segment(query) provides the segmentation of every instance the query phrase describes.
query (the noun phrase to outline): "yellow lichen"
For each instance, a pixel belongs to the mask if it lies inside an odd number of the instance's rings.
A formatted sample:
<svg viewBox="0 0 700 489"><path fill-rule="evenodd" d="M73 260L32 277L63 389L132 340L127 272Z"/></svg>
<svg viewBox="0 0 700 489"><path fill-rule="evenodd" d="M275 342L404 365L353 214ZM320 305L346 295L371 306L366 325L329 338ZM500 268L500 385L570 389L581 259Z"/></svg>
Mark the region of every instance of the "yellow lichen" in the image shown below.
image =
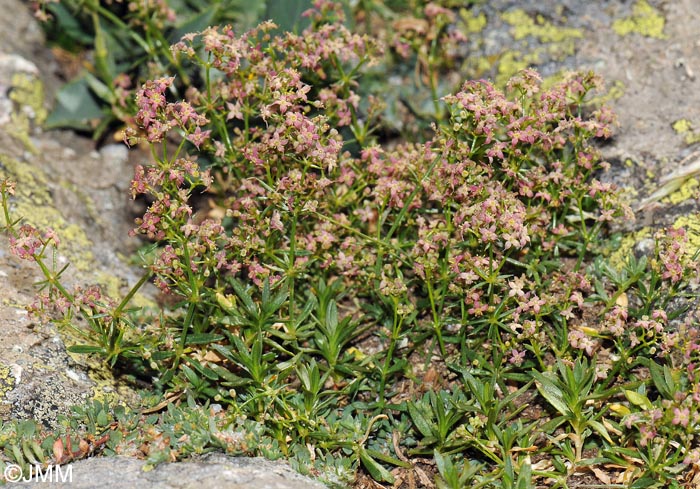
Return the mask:
<svg viewBox="0 0 700 489"><path fill-rule="evenodd" d="M61 240L59 251L78 271L88 271L94 269L93 256L91 249L93 244L84 231L78 225L67 222L63 216L55 207L48 190L48 179L45 173L38 168L19 161L4 154L0 153L0 163L17 183L16 195L14 201L14 214L22 218L24 222L32 225L41 230L51 228L55 230Z"/></svg>
<svg viewBox="0 0 700 489"><path fill-rule="evenodd" d="M679 119L672 124L672 127L675 132L680 135L684 135L684 140L687 145L694 144L700 141L700 132L694 131L692 122L687 119Z"/></svg>
<svg viewBox="0 0 700 489"><path fill-rule="evenodd" d="M665 24L665 18L645 0L638 0L633 7L632 16L621 19L618 19L613 22L612 28L618 35L623 36L634 33L647 37L659 39L665 39L666 37L663 32Z"/></svg>
<svg viewBox="0 0 700 489"><path fill-rule="evenodd" d="M4 401L8 393L14 388L16 380L12 373L12 369L4 364L0 363L0 402Z"/></svg>
<svg viewBox="0 0 700 489"><path fill-rule="evenodd" d="M515 40L520 40L530 36L537 38L540 42L547 43L560 43L564 41L584 37L580 29L573 28L557 27L545 19L542 15L538 15L534 18L530 17L523 9L516 9L504 13L502 17L504 21L513 27L512 32Z"/></svg>
<svg viewBox="0 0 700 489"><path fill-rule="evenodd" d="M477 16L473 16L471 12L465 8L461 8L459 13L461 18L463 21L465 26L464 31L468 34L475 34L481 32L486 27L487 23L487 18L483 12L479 13Z"/></svg>
<svg viewBox="0 0 700 489"><path fill-rule="evenodd" d="M693 198L697 193L697 189L700 184L696 178L688 178L678 189L663 199L662 200L663 203L669 203L675 205Z"/></svg>
<svg viewBox="0 0 700 489"><path fill-rule="evenodd" d="M537 51L530 53L522 53L514 51L506 51L500 58L498 66L498 73L495 82L497 86L505 86L508 80L516 74L532 65L539 63L540 59Z"/></svg>
<svg viewBox="0 0 700 489"><path fill-rule="evenodd" d="M612 267L620 271L625 264L628 257L632 255L635 247L641 240L651 237L653 233L651 228L645 227L638 231L624 236L621 241L619 248L611 253L608 257L608 261Z"/></svg>
<svg viewBox="0 0 700 489"><path fill-rule="evenodd" d="M672 124L673 130L678 134L685 134L692 131L692 126L691 122L687 119L680 119L676 121Z"/></svg>
<svg viewBox="0 0 700 489"><path fill-rule="evenodd" d="M515 41L520 41L529 37L537 41L541 44L532 50L520 52L516 50L506 51L502 53L498 62L498 71L495 81L497 86L503 86L514 75L520 71L531 66L539 64L545 58L560 61L575 53L575 40L583 37L582 31L578 29L556 26L540 15L533 18L521 9L515 9L502 14L503 21L512 26L511 33Z"/></svg>
<svg viewBox="0 0 700 489"><path fill-rule="evenodd" d="M10 115L11 123L6 126L7 133L22 143L27 150L36 155L37 151L30 139L31 126L32 120L36 125L41 125L47 117L47 111L44 105L44 88L40 79L35 76L20 72L12 76L9 97L16 105Z"/></svg>
<svg viewBox="0 0 700 489"><path fill-rule="evenodd" d="M678 217L672 226L675 228L683 228L685 229L689 244L688 260L700 249L700 214L692 214Z"/></svg>
<svg viewBox="0 0 700 489"><path fill-rule="evenodd" d="M591 99L591 102L596 105L603 105L615 101L619 99L624 95L625 91L625 86L623 82L619 80L615 80L610 88L604 93Z"/></svg>
<svg viewBox="0 0 700 489"><path fill-rule="evenodd" d="M47 111L44 105L44 88L41 80L34 76L29 75L25 73L18 72L13 75L11 83L11 89L8 97L20 106L20 110L27 112L27 115L34 120L36 124L41 125L45 120L47 116Z"/></svg>

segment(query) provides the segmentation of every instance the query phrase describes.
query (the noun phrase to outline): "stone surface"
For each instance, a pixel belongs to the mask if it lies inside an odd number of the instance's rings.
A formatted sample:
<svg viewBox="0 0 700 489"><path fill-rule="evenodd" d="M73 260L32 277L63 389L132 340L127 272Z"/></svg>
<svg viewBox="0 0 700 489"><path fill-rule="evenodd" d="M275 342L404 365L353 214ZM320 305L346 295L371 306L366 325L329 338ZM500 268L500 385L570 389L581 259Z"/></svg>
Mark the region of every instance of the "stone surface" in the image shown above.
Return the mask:
<svg viewBox="0 0 700 489"><path fill-rule="evenodd" d="M120 457L87 459L72 464L71 472L66 472L66 467L62 468L60 480L68 473L71 477L65 482L57 482L58 476L52 481L33 481L20 486L28 488L38 488L94 489L106 487L114 489L129 489L139 487L154 489L320 489L326 487L297 474L288 465L259 458L243 458L231 457L221 454L210 454L197 460L171 464L162 464L147 472L143 471L144 461Z"/></svg>

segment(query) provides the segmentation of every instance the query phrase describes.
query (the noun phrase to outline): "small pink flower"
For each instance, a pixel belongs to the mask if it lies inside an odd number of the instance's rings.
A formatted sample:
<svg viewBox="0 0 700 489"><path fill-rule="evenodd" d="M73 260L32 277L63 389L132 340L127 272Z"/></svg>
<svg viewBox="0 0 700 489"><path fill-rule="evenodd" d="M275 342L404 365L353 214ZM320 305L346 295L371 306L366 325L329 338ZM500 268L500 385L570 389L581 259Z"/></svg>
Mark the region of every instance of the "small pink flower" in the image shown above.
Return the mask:
<svg viewBox="0 0 700 489"><path fill-rule="evenodd" d="M187 140L193 143L198 150L201 145L208 139L211 133L211 130L202 131L199 125L192 134L187 135Z"/></svg>
<svg viewBox="0 0 700 489"><path fill-rule="evenodd" d="M677 407L673 409L674 416L671 422L675 425L680 425L684 427L684 428L688 426L690 413L688 408L677 408Z"/></svg>

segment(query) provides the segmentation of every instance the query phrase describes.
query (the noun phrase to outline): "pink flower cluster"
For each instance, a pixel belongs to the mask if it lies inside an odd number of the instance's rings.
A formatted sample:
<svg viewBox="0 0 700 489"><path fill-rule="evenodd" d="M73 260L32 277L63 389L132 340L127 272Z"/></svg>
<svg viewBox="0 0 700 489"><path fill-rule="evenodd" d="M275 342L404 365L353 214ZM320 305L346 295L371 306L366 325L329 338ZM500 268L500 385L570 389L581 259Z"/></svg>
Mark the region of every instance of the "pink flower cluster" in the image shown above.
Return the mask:
<svg viewBox="0 0 700 489"><path fill-rule="evenodd" d="M60 240L54 231L49 227L44 233L40 233L37 229L30 225L24 223L17 231L16 235L10 237L10 249L12 253L22 259L29 260L36 260L44 251L48 245L56 247L60 246Z"/></svg>

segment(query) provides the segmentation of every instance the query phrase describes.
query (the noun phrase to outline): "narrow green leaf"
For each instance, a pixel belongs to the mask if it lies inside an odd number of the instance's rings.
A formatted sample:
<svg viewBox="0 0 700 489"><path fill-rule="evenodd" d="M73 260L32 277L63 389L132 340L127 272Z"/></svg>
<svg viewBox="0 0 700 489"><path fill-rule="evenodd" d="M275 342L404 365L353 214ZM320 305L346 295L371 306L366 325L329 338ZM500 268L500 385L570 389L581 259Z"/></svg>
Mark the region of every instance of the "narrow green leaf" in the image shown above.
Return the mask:
<svg viewBox="0 0 700 489"><path fill-rule="evenodd" d="M224 339L224 336L219 334L203 333L197 333L188 335L186 345L191 345L208 344L218 342Z"/></svg>
<svg viewBox="0 0 700 489"><path fill-rule="evenodd" d="M98 97L106 102L111 104L116 101L115 96L111 89L100 80L90 73L86 71L83 75L89 87Z"/></svg>
<svg viewBox="0 0 700 489"><path fill-rule="evenodd" d="M192 385L196 387L200 385L202 383L201 379L197 376L196 372L189 367L183 364L182 369L182 370L184 374L187 379Z"/></svg>
<svg viewBox="0 0 700 489"><path fill-rule="evenodd" d="M392 484L395 480L392 474L385 468L371 457L364 448L360 448L359 454L362 464L376 481L385 482Z"/></svg>
<svg viewBox="0 0 700 489"><path fill-rule="evenodd" d="M375 459L380 460L386 463L396 466L404 468L411 468L414 466L410 463L396 458L378 451L369 449L365 449L366 453Z"/></svg>
<svg viewBox="0 0 700 489"><path fill-rule="evenodd" d="M597 421L593 420L588 420L587 423L590 426L609 443L614 444L607 430L603 424Z"/></svg>
<svg viewBox="0 0 700 489"><path fill-rule="evenodd" d="M95 353L106 354L105 348L99 346L83 345L74 345L67 348L68 352L83 354L91 354Z"/></svg>
<svg viewBox="0 0 700 489"><path fill-rule="evenodd" d="M259 312L253 300L244 287L239 281L232 279L230 282L235 292L239 298L243 303L245 307L250 314L257 315Z"/></svg>
<svg viewBox="0 0 700 489"><path fill-rule="evenodd" d="M407 404L409 414L415 425L424 437L431 437L435 436L434 431L431 425L428 421L423 415L418 407L414 403L409 401Z"/></svg>
<svg viewBox="0 0 700 489"><path fill-rule="evenodd" d="M213 381L219 380L217 373L213 370L209 368L204 366L198 361L192 358L188 359L188 361L196 370L196 371L200 373L205 377Z"/></svg>
<svg viewBox="0 0 700 489"><path fill-rule="evenodd" d="M564 416L571 416L571 411L564 401L563 398L563 394L560 388L556 386L552 380L543 374L533 370L532 375L536 381L536 386L541 395L561 414Z"/></svg>

